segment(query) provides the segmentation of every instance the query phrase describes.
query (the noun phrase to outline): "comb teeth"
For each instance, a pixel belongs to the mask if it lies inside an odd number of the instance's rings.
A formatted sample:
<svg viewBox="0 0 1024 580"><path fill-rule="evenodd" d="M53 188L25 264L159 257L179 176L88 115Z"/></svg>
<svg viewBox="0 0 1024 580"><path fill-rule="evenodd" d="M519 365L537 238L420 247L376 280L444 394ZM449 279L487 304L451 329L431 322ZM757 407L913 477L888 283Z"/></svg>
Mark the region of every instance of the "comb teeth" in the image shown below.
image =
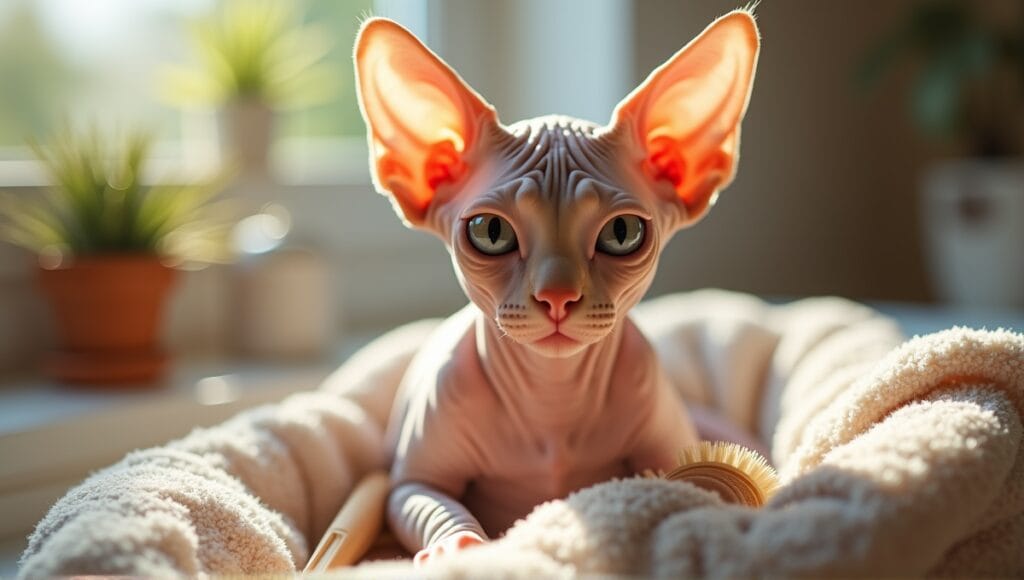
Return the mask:
<svg viewBox="0 0 1024 580"><path fill-rule="evenodd" d="M682 450L679 455L679 466L663 477L672 480L689 481L701 487L718 491L726 500L758 507L767 501L779 488L778 475L763 456L736 443L704 441L696 445ZM722 493L733 489L737 494ZM724 495L735 495L735 499L731 500Z"/></svg>

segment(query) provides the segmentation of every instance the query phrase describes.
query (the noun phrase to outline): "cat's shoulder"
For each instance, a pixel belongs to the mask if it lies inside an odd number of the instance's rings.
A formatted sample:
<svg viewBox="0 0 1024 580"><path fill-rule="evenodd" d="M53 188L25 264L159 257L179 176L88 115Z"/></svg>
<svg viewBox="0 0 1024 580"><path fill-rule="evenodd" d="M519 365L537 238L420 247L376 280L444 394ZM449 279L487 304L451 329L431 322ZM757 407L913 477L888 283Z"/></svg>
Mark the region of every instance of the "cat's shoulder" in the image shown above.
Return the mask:
<svg viewBox="0 0 1024 580"><path fill-rule="evenodd" d="M479 312L472 304L446 318L426 340L407 371L406 381L412 383L414 389L437 403L458 404L479 403L478 399L490 395L485 386L476 348L476 320Z"/></svg>
<svg viewBox="0 0 1024 580"><path fill-rule="evenodd" d="M424 342L419 350L413 363L415 365L422 365L425 360L438 364L448 363L458 350L465 347L465 343L471 340L474 335L475 322L478 311L474 305L470 304L443 320Z"/></svg>
<svg viewBox="0 0 1024 580"><path fill-rule="evenodd" d="M633 385L637 388L642 388L647 385L653 386L661 371L660 363L655 350L645 335L634 322L631 316L626 316L623 321L622 335L613 372L616 378L615 383L625 385Z"/></svg>

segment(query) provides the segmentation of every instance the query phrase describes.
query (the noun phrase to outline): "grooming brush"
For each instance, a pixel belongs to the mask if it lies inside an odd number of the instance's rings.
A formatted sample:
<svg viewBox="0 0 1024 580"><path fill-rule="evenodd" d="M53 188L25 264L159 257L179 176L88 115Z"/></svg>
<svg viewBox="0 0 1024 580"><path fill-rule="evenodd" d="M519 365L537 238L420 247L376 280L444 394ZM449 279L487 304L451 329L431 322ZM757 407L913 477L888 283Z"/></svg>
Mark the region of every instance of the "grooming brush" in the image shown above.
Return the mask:
<svg viewBox="0 0 1024 580"><path fill-rule="evenodd" d="M734 443L705 441L681 451L678 467L661 476L665 479L690 483L707 490L715 492L726 502L755 508L763 506L779 487L778 476L766 459L756 452Z"/></svg>

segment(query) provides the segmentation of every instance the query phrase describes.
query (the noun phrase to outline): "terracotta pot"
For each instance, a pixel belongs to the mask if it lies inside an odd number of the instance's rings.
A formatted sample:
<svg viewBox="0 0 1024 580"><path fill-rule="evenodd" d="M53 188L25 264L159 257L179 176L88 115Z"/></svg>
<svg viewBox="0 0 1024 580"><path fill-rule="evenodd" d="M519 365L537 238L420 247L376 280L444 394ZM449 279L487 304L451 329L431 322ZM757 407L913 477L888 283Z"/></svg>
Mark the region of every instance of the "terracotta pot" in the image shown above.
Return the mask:
<svg viewBox="0 0 1024 580"><path fill-rule="evenodd" d="M47 363L46 370L53 377L64 382L96 384L149 384L161 377L167 367L167 357L159 344L160 327L167 295L175 276L175 271L162 264L157 257L145 255L110 255L75 259L68 267L49 270L39 269L39 284L53 306L60 344Z"/></svg>

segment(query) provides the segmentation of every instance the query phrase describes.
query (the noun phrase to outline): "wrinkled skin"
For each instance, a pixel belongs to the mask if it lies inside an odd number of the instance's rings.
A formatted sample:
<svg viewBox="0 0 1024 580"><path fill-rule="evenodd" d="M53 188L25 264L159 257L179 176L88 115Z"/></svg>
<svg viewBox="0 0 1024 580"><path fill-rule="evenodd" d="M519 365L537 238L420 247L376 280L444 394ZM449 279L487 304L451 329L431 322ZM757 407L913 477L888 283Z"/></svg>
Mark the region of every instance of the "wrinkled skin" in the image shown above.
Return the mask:
<svg viewBox="0 0 1024 580"><path fill-rule="evenodd" d="M739 144L739 126L749 98L759 43L752 16L740 10L721 18L653 74L618 106L608 127L555 115L503 126L492 108L416 38L393 22L375 18L363 24L355 54L361 108L368 125L375 182L408 224L436 235L448 247L459 282L472 303L446 321L415 359L403 381L390 426L395 449L387 517L398 538L422 562L496 537L536 505L601 481L674 466L677 451L704 436L749 442L715 417L697 416L697 426L662 370L653 350L626 314L643 296L655 275L659 255L674 232L699 220L734 176Z"/></svg>

